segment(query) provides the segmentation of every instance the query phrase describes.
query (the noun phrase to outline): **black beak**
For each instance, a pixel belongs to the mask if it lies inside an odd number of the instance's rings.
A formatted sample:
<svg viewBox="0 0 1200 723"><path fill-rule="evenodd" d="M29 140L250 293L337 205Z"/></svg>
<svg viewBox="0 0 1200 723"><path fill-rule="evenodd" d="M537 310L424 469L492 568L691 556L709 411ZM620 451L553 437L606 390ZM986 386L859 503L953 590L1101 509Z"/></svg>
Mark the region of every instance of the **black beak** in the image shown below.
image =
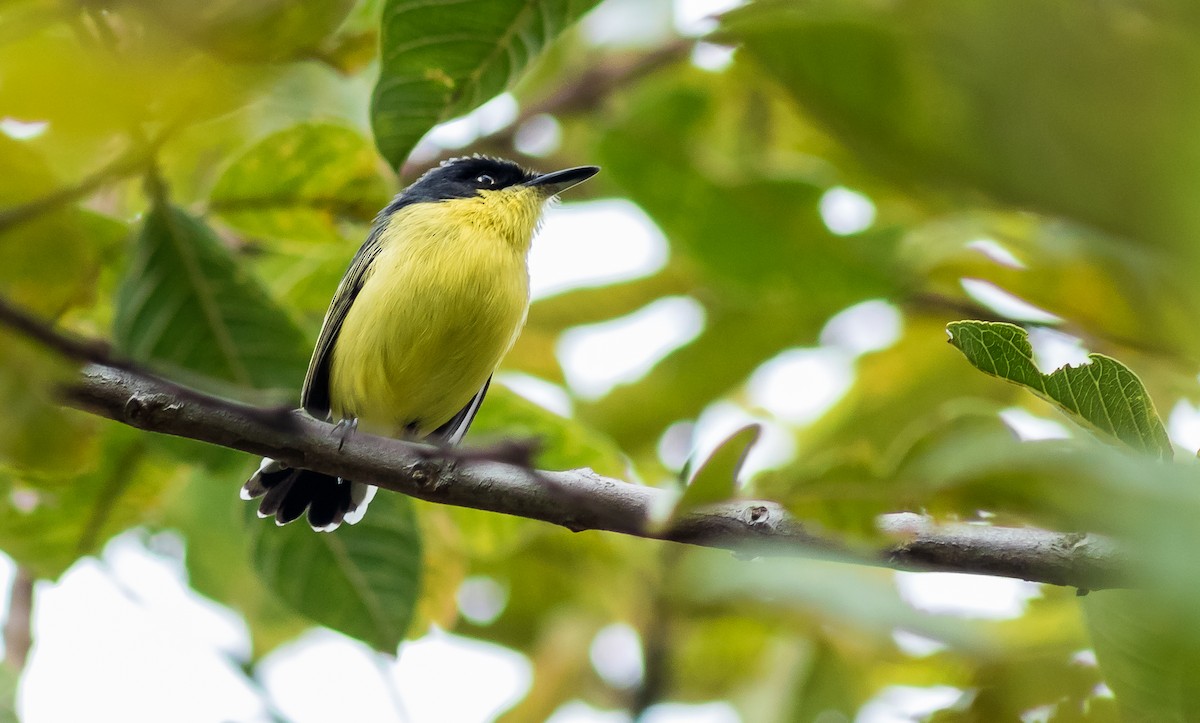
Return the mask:
<svg viewBox="0 0 1200 723"><path fill-rule="evenodd" d="M581 166L540 175L525 183L525 185L539 189L548 197L555 195L590 178L601 169L596 166Z"/></svg>

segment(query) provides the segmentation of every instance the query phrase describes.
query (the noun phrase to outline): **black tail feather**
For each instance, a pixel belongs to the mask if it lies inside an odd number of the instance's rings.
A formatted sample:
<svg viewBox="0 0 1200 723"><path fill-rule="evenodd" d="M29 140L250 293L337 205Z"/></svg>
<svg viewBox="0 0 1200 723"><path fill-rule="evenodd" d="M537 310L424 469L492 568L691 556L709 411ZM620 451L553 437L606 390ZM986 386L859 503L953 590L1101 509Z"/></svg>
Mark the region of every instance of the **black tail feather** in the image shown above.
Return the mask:
<svg viewBox="0 0 1200 723"><path fill-rule="evenodd" d="M360 520L376 490L374 486L352 482L338 477L301 469L290 468L274 460L266 458L256 473L244 485L240 496L247 500L261 498L258 513L263 518L274 517L277 524L284 525L297 519L307 511L308 523L317 531L333 531L343 522L353 524ZM449 420L427 435L426 439L452 445L458 444L467 432L489 389L491 378L489 377L477 394Z"/></svg>
<svg viewBox="0 0 1200 723"><path fill-rule="evenodd" d="M277 524L282 525L294 521L308 511L308 522L315 530L328 531L335 529L344 521L352 524L360 519L374 488L329 475L302 469L289 468L273 460L265 459L260 468L244 485L241 496L248 500L261 497L258 513L261 518L274 517Z"/></svg>

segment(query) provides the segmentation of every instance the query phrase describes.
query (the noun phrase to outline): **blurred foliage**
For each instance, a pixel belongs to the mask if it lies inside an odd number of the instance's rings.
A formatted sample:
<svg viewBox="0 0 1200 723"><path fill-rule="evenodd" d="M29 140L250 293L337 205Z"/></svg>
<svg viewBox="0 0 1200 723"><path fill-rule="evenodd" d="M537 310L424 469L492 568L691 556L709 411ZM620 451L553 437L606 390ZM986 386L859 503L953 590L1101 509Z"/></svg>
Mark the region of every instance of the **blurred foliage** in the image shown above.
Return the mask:
<svg viewBox="0 0 1200 723"><path fill-rule="evenodd" d="M557 385L573 411L564 417L496 383L468 439L538 438L541 467L578 468L680 490L681 509L738 495L772 498L829 535L876 547L875 515L908 509L953 519L1105 533L1128 545L1148 592L1074 594L1048 585L1010 619L986 621L921 610L888 571L797 560L755 560L381 495L362 524L326 536L258 520L235 492L256 462L240 454L139 432L57 407L54 392L75 367L0 330L0 550L48 580L129 527L172 530L183 539L189 585L247 620L254 662L316 623L330 626L385 652L434 625L521 651L534 667L533 687L501 719L541 721L570 700L631 711L657 701L729 701L747 722L850 720L896 685L960 691L931 721L1195 719L1200 473L1190 448L1173 461L1167 412L1197 405L1200 142L1200 13L1186 0L912 2L751 0L722 18L704 42L650 21L671 16L668 0L646 0L642 27L578 28L595 0L243 2L9 0L0 4L0 295L68 329L99 337L172 378L251 402L293 403L329 297L377 210L412 176L442 158L474 151L507 156L544 170L595 162L605 171L568 198L624 197L646 212L670 244L666 265L643 276L540 298L505 368ZM703 309L703 329L656 360L646 374L591 399L570 388L556 347L563 331L625 317L663 298L685 296ZM604 679L588 659L595 633L617 621L639 632L648 669L632 689ZM827 407L796 415L797 388L823 392L821 375L795 371L792 386L757 383L804 350L829 352L850 381ZM442 147L424 134L508 90L518 110L459 147ZM1053 340L1093 353L1090 366L1053 370ZM472 580L499 592L490 616L459 602ZM979 293L982 282L1050 313L1024 311ZM1063 424L1059 438L1039 439L1024 418ZM764 470L754 455L781 438L791 444ZM603 3L585 22L628 22ZM836 207L850 190L859 210L848 225ZM0 720L13 686L0 668ZM885 306L899 325L863 312ZM713 43L738 49L726 63ZM725 440L697 450L699 437Z"/></svg>

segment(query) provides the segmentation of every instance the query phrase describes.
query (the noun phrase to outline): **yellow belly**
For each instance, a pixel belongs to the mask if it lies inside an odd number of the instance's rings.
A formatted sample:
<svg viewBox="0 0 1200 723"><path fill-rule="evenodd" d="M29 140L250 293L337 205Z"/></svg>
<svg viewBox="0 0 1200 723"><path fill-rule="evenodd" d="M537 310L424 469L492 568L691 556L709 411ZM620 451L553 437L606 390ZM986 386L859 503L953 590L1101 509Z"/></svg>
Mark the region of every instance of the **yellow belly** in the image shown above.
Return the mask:
<svg viewBox="0 0 1200 723"><path fill-rule="evenodd" d="M420 218L420 213L396 221L364 284L346 316L331 353L330 398L334 418L358 418L362 428L376 433L399 435L411 430L424 436L446 422L477 393L515 341L528 310L528 275L525 257L529 241L516 245L485 230L459 223L456 238L445 238L446 218Z"/></svg>

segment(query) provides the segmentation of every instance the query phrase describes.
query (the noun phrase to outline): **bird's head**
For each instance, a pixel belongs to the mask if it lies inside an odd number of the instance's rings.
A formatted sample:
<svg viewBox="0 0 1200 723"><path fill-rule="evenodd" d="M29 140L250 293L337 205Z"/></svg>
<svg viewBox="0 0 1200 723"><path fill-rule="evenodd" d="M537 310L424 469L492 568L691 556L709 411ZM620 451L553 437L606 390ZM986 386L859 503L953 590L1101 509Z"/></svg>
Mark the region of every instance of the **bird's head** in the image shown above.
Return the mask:
<svg viewBox="0 0 1200 723"><path fill-rule="evenodd" d="M476 155L451 159L425 173L402 193L385 213L411 204L438 203L448 215L460 222L491 229L518 246L527 248L539 221L545 204L559 193L586 180L600 170L594 166L583 166L542 174L525 169L512 161Z"/></svg>
<svg viewBox="0 0 1200 723"><path fill-rule="evenodd" d="M528 170L509 160L477 155L450 159L425 173L402 194L421 201L433 201L475 197L497 192L507 192L511 195L529 195L543 202L594 175L600 168L593 166L583 166L542 174Z"/></svg>

